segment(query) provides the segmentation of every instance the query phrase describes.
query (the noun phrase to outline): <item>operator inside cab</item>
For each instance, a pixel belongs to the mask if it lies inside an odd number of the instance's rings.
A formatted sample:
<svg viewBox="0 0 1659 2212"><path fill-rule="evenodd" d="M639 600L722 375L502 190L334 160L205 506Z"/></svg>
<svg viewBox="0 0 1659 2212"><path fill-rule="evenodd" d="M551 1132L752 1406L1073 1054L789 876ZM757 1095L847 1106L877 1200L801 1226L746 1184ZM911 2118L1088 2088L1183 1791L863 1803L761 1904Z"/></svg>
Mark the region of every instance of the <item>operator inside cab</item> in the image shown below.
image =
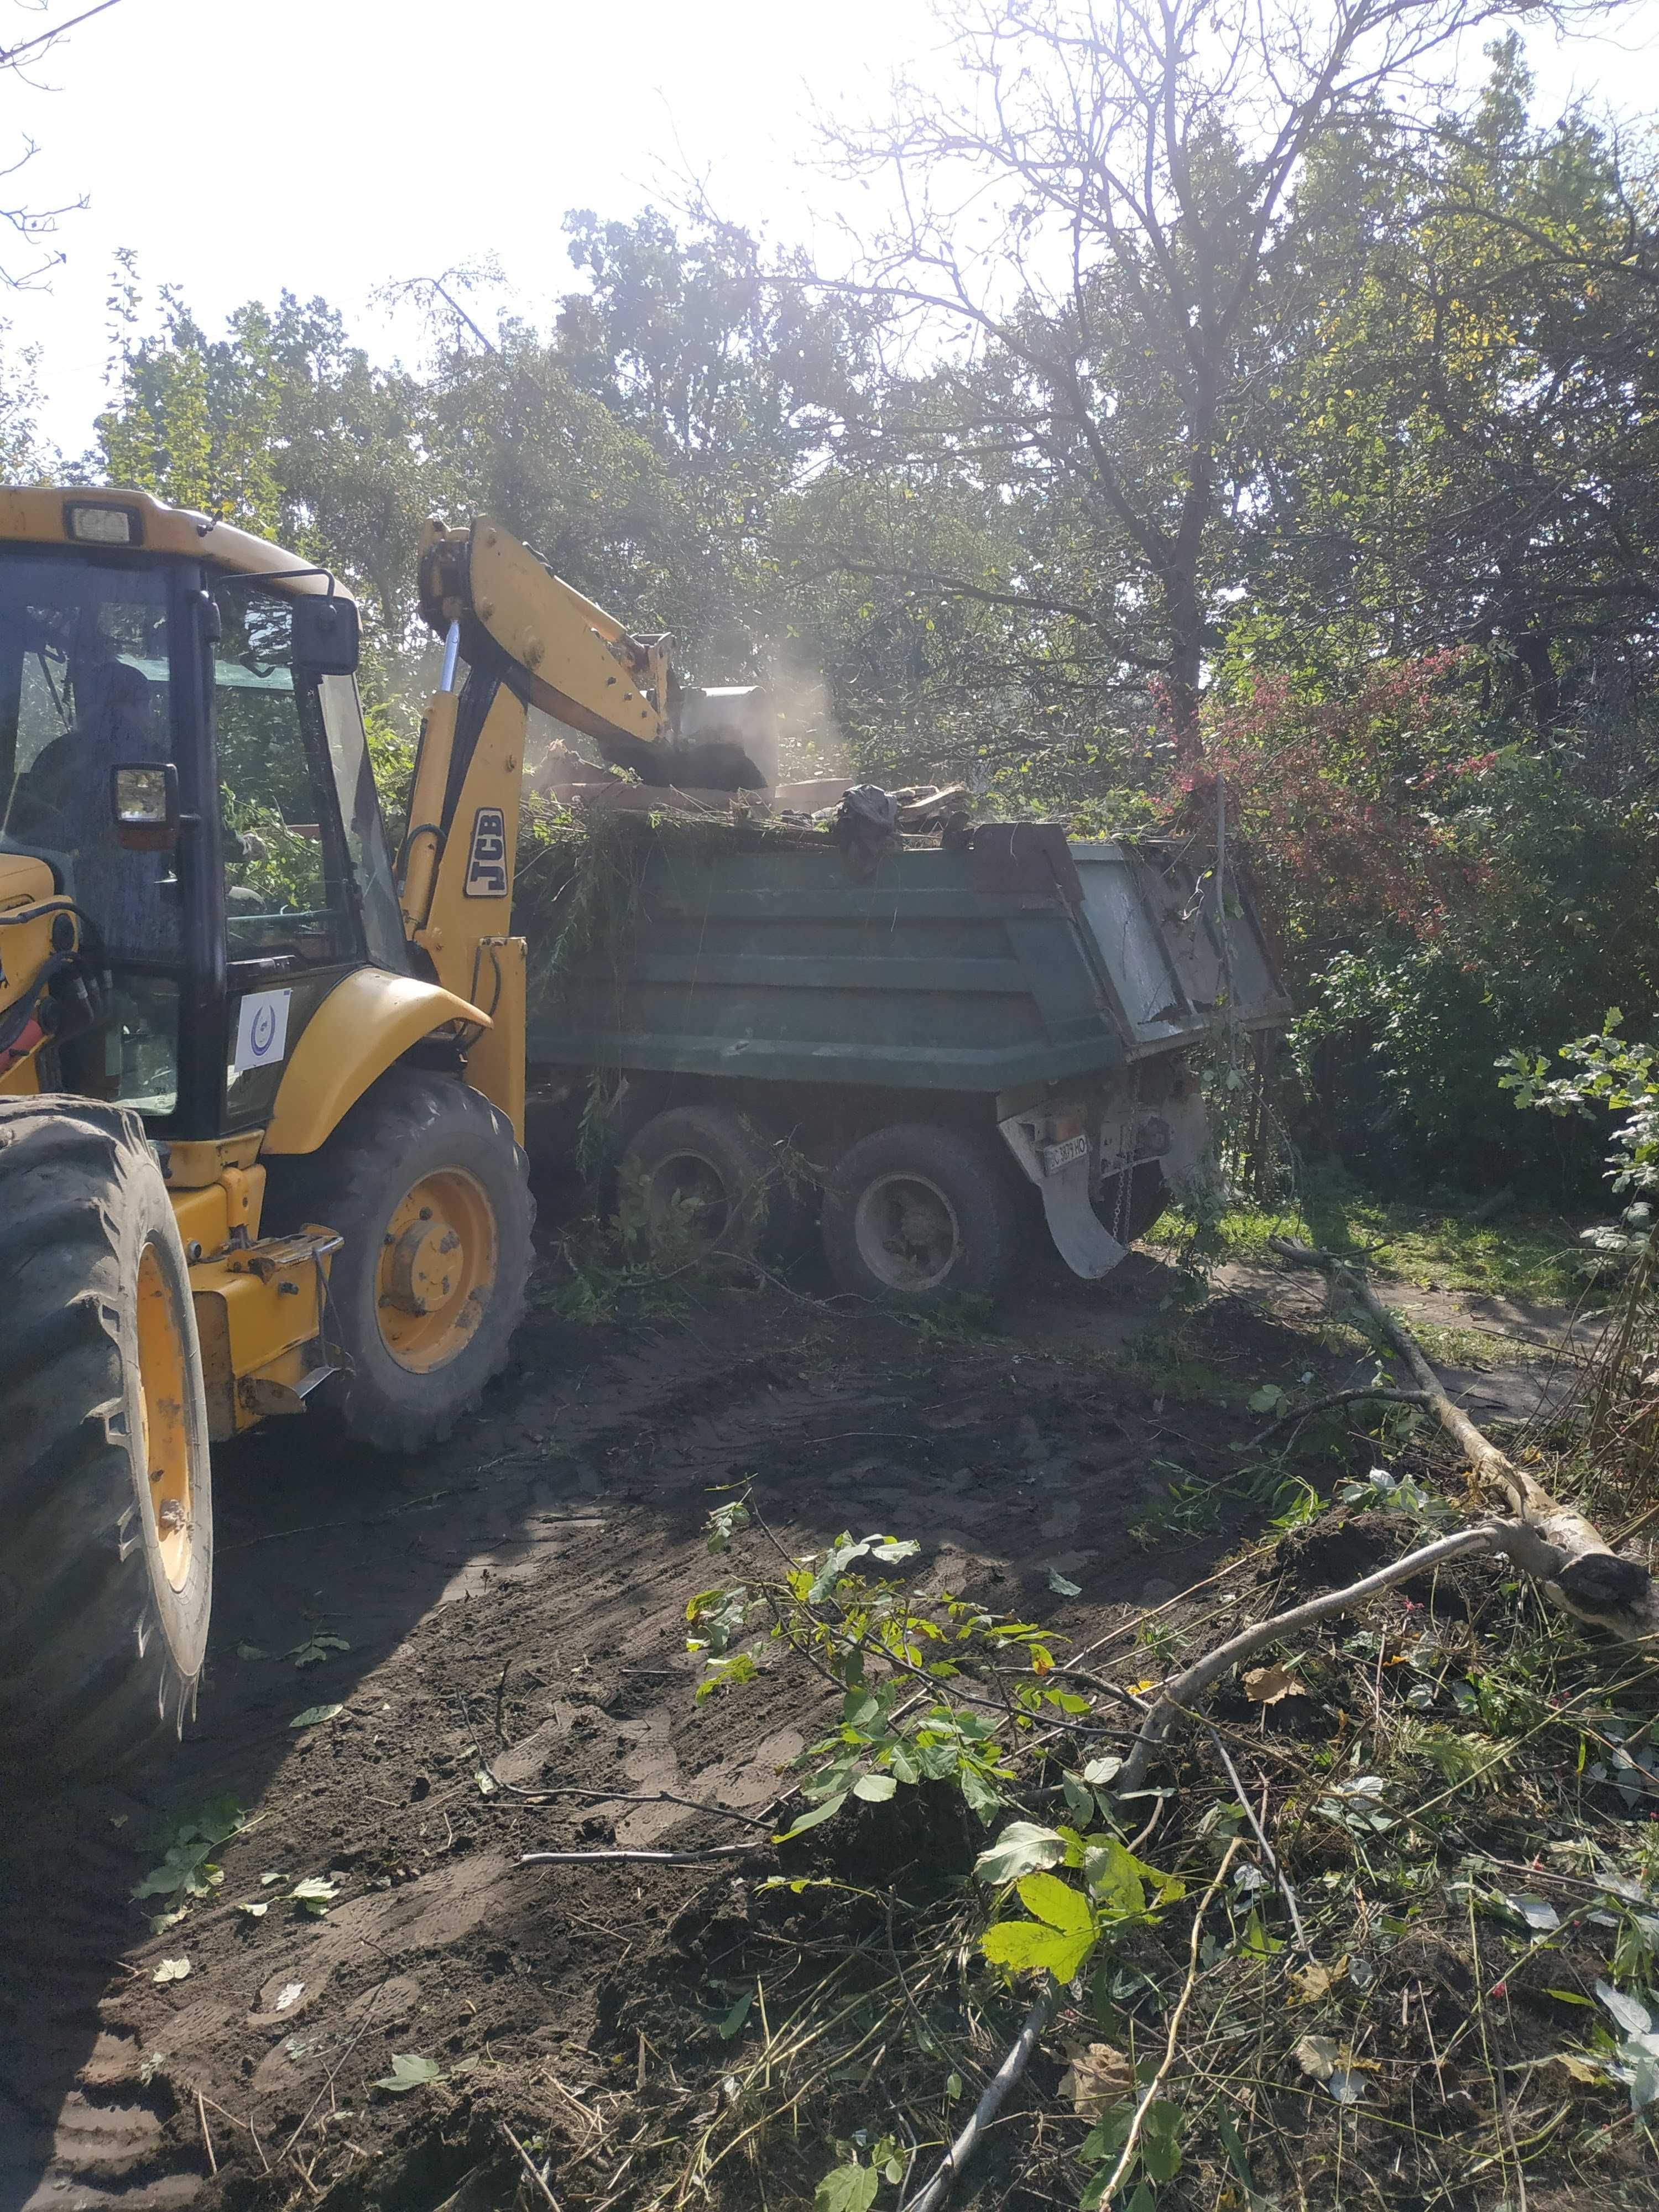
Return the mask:
<svg viewBox="0 0 1659 2212"><path fill-rule="evenodd" d="M111 797L111 772L118 764L164 764L170 757L167 599L161 578L146 571L116 572L76 560L11 557L0 564L0 873L8 853L45 863L52 879L19 880L17 896L60 896L75 902L85 946L118 972L112 996L100 1004L97 1034L82 1036L62 1074L65 1085L165 1114L177 1098L177 979L185 927L172 854L126 849L118 841Z"/></svg>

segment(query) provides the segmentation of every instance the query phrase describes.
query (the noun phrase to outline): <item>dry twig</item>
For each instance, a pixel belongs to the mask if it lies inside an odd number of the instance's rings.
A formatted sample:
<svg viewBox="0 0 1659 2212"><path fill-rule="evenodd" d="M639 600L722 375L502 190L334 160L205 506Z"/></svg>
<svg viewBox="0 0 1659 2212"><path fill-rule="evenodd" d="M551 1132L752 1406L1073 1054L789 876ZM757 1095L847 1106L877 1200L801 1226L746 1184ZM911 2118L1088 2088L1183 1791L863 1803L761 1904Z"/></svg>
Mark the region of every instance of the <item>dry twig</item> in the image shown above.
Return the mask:
<svg viewBox="0 0 1659 2212"><path fill-rule="evenodd" d="M1170 2019L1164 2053L1154 2076L1139 2099L1116 2166L1097 2197L1100 2204L1110 2204L1133 2163L1145 2118L1174 2063L1180 2028L1197 1980L1200 1932L1206 1913L1224 1879L1243 1838L1234 1837L1194 1913L1190 1934L1188 1963L1185 1980Z"/></svg>

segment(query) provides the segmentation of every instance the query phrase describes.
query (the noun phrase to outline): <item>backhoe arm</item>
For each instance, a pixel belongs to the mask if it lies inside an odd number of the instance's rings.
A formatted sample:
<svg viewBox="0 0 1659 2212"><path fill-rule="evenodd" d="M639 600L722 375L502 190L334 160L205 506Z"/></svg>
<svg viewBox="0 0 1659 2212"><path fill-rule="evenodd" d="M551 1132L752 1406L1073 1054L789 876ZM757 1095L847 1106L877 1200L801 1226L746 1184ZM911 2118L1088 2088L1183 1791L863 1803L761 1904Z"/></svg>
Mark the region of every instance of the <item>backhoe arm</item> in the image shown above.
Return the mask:
<svg viewBox="0 0 1659 2212"><path fill-rule="evenodd" d="M419 586L422 616L446 641L442 677L423 719L403 854L401 900L406 933L446 988L492 1015L492 1026L469 1051L468 1078L523 1129L525 944L510 931L527 707L533 705L595 738L660 739L669 729L672 685L666 640L635 641L613 617L556 576L507 531L483 517L462 532L428 521L420 544Z"/></svg>

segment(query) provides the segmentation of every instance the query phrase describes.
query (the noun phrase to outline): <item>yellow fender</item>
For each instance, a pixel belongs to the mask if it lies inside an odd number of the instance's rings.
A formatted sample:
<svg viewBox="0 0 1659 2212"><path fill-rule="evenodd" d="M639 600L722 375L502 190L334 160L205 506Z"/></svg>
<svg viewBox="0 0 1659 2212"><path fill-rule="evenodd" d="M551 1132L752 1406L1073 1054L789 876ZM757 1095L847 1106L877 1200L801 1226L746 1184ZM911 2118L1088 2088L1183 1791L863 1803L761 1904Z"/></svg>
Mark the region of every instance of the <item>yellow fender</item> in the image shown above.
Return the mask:
<svg viewBox="0 0 1659 2212"><path fill-rule="evenodd" d="M489 1016L441 987L421 979L365 967L344 977L327 996L307 1024L286 1066L261 1150L264 1154L301 1154L313 1152L330 1137L348 1109L409 1048L447 1023L460 1022L486 1031L491 1025Z"/></svg>

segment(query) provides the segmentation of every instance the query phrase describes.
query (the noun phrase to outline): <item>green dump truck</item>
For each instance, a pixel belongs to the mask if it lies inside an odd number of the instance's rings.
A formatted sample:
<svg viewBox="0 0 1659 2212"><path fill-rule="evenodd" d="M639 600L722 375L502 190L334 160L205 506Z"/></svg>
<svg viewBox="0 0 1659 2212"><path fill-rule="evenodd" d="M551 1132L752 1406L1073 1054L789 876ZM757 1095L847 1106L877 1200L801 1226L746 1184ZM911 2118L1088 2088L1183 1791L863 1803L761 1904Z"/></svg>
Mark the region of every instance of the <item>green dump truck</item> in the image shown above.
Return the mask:
<svg viewBox="0 0 1659 2212"><path fill-rule="evenodd" d="M1194 1052L1224 1032L1280 1026L1288 1011L1250 900L1195 844L1069 841L1056 824L981 824L963 847L891 850L865 866L823 840L808 847L641 835L625 922L604 943L565 964L532 1006L528 1035L532 1097L550 1101L582 1095L596 1070L617 1079L611 1127L623 1171L653 1231L690 1219L733 1250L757 1250L786 1214L799 1224L803 1181L817 1194L824 1255L840 1288L869 1298L913 1303L998 1288L1037 1213L1073 1272L1089 1279L1106 1274L1183 1184L1206 1170L1209 1141Z"/></svg>

